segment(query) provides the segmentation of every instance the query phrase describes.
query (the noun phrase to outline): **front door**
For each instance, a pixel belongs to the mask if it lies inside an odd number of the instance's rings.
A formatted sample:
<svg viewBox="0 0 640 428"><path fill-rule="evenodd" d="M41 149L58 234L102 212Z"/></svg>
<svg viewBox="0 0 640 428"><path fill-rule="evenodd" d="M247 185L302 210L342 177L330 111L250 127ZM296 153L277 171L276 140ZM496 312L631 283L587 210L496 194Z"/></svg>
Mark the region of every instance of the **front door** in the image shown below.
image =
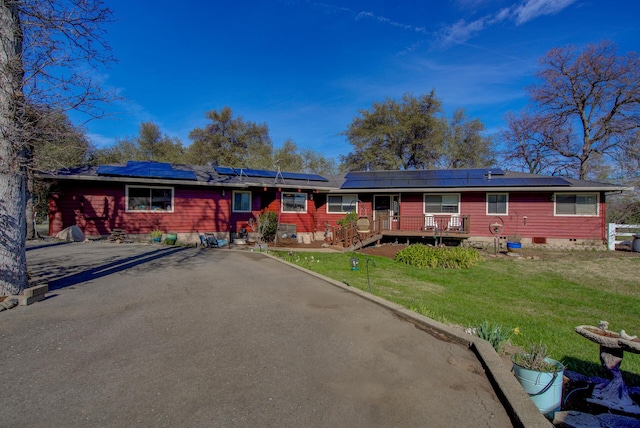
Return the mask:
<svg viewBox="0 0 640 428"><path fill-rule="evenodd" d="M397 195L374 195L374 221L379 219L381 230L393 230L398 228L399 203L399 199Z"/></svg>

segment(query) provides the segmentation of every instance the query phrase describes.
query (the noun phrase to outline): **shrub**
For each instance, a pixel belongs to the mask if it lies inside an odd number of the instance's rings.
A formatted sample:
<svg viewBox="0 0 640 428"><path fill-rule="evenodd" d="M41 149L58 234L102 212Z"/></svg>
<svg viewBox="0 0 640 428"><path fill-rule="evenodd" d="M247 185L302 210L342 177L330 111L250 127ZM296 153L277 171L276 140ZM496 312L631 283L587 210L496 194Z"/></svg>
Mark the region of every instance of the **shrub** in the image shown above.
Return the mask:
<svg viewBox="0 0 640 428"><path fill-rule="evenodd" d="M439 248L431 247L421 244L413 244L398 252L395 258L396 261L420 268L433 268L438 267L454 269L469 268L480 262L482 258L479 252L472 248L452 247L454 248Z"/></svg>
<svg viewBox="0 0 640 428"><path fill-rule="evenodd" d="M274 211L264 211L258 215L257 221L258 225L257 228L261 238L263 242L271 242L274 240L277 230L278 224L277 217L277 213Z"/></svg>
<svg viewBox="0 0 640 428"><path fill-rule="evenodd" d="M519 334L519 328L511 329L505 329L497 323L493 324L486 320L474 327L471 327L466 330L469 333L487 341L491 344L495 351L499 353L503 345L511 339L514 334Z"/></svg>
<svg viewBox="0 0 640 428"><path fill-rule="evenodd" d="M555 372L560 370L562 366L550 361L548 358L548 354L547 347L541 343L532 344L528 353L522 353L516 354L511 358L515 364L521 367L531 370L543 372Z"/></svg>
<svg viewBox="0 0 640 428"><path fill-rule="evenodd" d="M336 221L336 223L344 228L356 223L358 219L358 217L355 211L351 211L342 218Z"/></svg>

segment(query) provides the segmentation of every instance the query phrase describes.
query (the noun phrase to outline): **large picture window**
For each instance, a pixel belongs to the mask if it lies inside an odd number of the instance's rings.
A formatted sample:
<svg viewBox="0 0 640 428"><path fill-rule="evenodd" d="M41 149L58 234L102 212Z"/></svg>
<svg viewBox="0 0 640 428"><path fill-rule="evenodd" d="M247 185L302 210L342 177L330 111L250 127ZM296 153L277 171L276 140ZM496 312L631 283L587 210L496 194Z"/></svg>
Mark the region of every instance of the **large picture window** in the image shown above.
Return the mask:
<svg viewBox="0 0 640 428"><path fill-rule="evenodd" d="M148 187L134 186L126 186L126 211L133 212L139 211L164 212L173 212L173 188Z"/></svg>
<svg viewBox="0 0 640 428"><path fill-rule="evenodd" d="M557 193L555 196L555 215L562 215L593 216L598 216L598 194L596 193L573 194L565 193Z"/></svg>
<svg viewBox="0 0 640 428"><path fill-rule="evenodd" d="M307 193L286 193L282 192L282 212L307 212Z"/></svg>
<svg viewBox="0 0 640 428"><path fill-rule="evenodd" d="M486 201L487 205L486 212L489 215L508 215L508 193L487 193L486 197Z"/></svg>
<svg viewBox="0 0 640 428"><path fill-rule="evenodd" d="M327 200L327 213L347 213L353 211L357 211L357 195L328 195Z"/></svg>
<svg viewBox="0 0 640 428"><path fill-rule="evenodd" d="M232 212L251 212L251 191L233 191Z"/></svg>
<svg viewBox="0 0 640 428"><path fill-rule="evenodd" d="M460 214L460 194L424 194L424 214Z"/></svg>

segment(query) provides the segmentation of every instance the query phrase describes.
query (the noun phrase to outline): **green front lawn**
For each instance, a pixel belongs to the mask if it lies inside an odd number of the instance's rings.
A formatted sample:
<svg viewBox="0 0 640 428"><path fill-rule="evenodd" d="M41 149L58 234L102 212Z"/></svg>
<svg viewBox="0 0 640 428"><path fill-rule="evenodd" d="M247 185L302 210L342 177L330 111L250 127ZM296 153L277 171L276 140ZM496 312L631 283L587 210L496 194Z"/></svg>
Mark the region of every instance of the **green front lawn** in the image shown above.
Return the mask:
<svg viewBox="0 0 640 428"><path fill-rule="evenodd" d="M357 253L283 253L274 252L277 256L354 287L368 291L370 286L374 294L407 307L436 320L465 327L478 325L485 320L509 329L518 327L521 333L510 340L514 345L523 347L540 341L548 346L551 357L564 362L568 368L589 375L603 375L600 367L598 346L574 332L574 327L580 325L597 325L600 320L607 320L612 331L623 329L629 334L640 336L640 257L636 254L607 253L588 251L552 251L528 252L536 259L496 257L486 257L478 266L462 270L418 268L398 263L390 259ZM622 364L624 375L636 385L640 379L640 356L626 352ZM351 270L350 257L359 257L359 270ZM369 267L369 285L367 281L367 263Z"/></svg>

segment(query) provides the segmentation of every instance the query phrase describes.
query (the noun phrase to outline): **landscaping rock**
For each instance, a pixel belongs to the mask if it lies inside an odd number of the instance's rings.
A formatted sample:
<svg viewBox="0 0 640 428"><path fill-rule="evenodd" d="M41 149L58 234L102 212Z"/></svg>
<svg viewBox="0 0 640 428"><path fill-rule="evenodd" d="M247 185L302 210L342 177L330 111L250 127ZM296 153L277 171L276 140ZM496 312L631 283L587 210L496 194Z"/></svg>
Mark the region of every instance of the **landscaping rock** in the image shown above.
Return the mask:
<svg viewBox="0 0 640 428"><path fill-rule="evenodd" d="M5 310L10 309L18 305L18 300L13 298L10 298L0 302L0 311L4 311Z"/></svg>
<svg viewBox="0 0 640 428"><path fill-rule="evenodd" d="M54 238L69 242L82 242L86 239L84 234L78 226L74 225L60 231Z"/></svg>

